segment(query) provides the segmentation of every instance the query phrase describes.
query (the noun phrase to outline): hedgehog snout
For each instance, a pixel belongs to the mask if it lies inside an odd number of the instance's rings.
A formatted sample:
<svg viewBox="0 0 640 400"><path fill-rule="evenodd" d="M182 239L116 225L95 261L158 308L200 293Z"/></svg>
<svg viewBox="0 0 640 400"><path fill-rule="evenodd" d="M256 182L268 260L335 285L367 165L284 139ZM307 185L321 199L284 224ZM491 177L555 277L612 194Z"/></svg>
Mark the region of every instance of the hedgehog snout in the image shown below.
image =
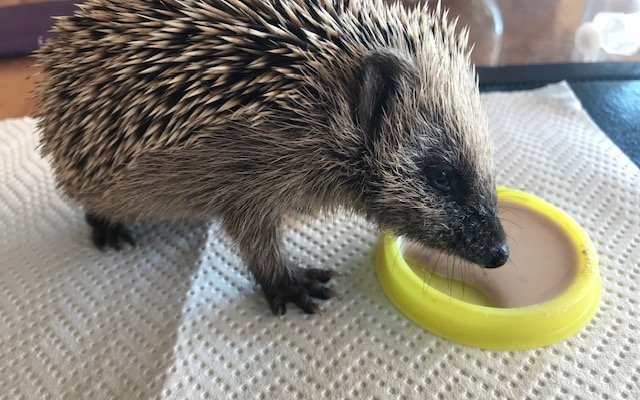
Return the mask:
<svg viewBox="0 0 640 400"><path fill-rule="evenodd" d="M482 260L479 264L485 268L497 268L506 264L509 258L510 250L506 239L506 235L503 227L498 217L496 217L491 219L492 222L487 236L491 238L484 248L484 254L481 258Z"/></svg>
<svg viewBox="0 0 640 400"><path fill-rule="evenodd" d="M509 253L509 245L505 242L494 246L489 250L487 258L483 266L486 268L497 268L503 266L508 261Z"/></svg>

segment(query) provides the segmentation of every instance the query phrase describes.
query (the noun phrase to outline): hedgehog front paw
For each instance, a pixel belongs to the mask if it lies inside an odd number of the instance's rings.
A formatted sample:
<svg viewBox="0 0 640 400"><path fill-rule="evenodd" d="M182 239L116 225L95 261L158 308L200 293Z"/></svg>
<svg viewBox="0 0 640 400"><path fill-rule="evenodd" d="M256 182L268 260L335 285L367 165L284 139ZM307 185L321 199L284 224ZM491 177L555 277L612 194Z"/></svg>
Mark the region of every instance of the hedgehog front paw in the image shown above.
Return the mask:
<svg viewBox="0 0 640 400"><path fill-rule="evenodd" d="M292 303L299 307L302 311L308 314L321 314L323 310L311 299L314 298L324 300L337 296L338 293L322 284L327 283L330 279L338 274L333 271L313 268L307 269L295 267L290 269L290 273L288 277L281 280L268 286L263 286L268 301L273 312L277 316L283 316L286 312L286 303Z"/></svg>
<svg viewBox="0 0 640 400"><path fill-rule="evenodd" d="M105 218L87 212L85 218L92 229L92 240L95 246L101 250L104 250L106 246L119 250L125 242L135 247L135 242L127 229L123 224L111 222Z"/></svg>

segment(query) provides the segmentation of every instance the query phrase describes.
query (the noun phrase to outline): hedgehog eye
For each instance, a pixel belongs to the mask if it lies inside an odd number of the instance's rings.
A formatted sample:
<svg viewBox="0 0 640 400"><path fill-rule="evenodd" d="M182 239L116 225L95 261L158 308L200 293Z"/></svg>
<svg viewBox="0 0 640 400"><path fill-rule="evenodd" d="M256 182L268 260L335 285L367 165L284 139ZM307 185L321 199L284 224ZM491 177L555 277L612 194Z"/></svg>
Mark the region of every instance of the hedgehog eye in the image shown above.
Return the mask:
<svg viewBox="0 0 640 400"><path fill-rule="evenodd" d="M428 178L432 186L443 192L451 192L453 188L453 181L454 175L451 169L447 167L441 166L435 166L428 169Z"/></svg>

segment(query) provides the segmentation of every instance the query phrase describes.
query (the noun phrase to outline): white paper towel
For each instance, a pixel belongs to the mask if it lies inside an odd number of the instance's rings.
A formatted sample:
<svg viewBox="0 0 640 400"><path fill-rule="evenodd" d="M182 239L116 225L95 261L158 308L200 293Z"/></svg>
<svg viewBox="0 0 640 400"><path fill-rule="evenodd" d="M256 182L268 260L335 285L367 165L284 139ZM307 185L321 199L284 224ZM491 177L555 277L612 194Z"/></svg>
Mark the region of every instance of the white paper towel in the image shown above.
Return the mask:
<svg viewBox="0 0 640 400"><path fill-rule="evenodd" d="M11 120L0 123L0 399L69 399L370 398L500 399L555 398L639 399L640 364L638 288L640 281L640 171L594 126L564 83L538 91L484 95L496 144L496 160L500 183L540 195L568 212L588 231L598 250L603 278L603 297L598 314L584 330L571 340L543 349L519 352L492 352L465 347L441 339L408 322L387 300L374 274L372 250L376 241L375 230L360 219L341 215L329 221L290 221L286 242L291 254L305 266L337 268L345 273L333 284L343 297L323 304L324 316L304 316L293 306L282 320L272 317L266 302L217 225L150 224L133 227L138 247L118 252L101 252L93 248L81 210L63 201L55 190L47 163L39 157L33 119Z"/></svg>

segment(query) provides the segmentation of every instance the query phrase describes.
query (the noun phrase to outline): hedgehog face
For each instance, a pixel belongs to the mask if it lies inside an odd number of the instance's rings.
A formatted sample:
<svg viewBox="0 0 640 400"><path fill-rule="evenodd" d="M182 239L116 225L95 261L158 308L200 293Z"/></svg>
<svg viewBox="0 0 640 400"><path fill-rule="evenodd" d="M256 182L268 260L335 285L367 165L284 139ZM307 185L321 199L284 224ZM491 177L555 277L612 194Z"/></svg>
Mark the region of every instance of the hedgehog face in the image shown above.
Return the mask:
<svg viewBox="0 0 640 400"><path fill-rule="evenodd" d="M430 140L414 141L394 144L388 143L375 154L371 161L372 169L371 180L367 182L367 198L369 215L383 227L427 246L458 256L487 268L499 267L506 263L508 256L505 234L497 214L497 199L494 181L490 175L482 175L463 155L457 154L457 148L446 148L449 140L437 141ZM432 133L418 135L424 137L433 137Z"/></svg>
<svg viewBox="0 0 640 400"><path fill-rule="evenodd" d="M364 184L365 212L382 227L429 246L489 268L499 267L506 263L508 256L505 233L498 217L496 191L491 162L492 154L484 115L473 80L468 72L457 88L436 83L427 92L414 83L405 72L411 68L385 65L382 69L375 66L368 73L365 59L365 85L377 80L366 75L379 73L378 79L386 78L388 86L381 90L381 86L361 91L359 100L382 108L358 115L360 121L368 120L363 134L370 140L367 162L369 173ZM400 58L384 59L385 63L404 63Z"/></svg>
<svg viewBox="0 0 640 400"><path fill-rule="evenodd" d="M408 191L422 198L417 207L412 207L408 212L411 216L410 223L399 229L407 236L422 243L426 246L436 248L489 268L499 267L506 263L509 251L506 241L504 231L497 213L497 199L494 181L491 174L484 174L472 163L474 154L465 154L460 151L460 143L455 143L445 134L442 139L418 147L405 159L409 166L403 171L412 177L405 186ZM389 176L392 181L401 178ZM402 205L397 204L397 209L401 209Z"/></svg>

